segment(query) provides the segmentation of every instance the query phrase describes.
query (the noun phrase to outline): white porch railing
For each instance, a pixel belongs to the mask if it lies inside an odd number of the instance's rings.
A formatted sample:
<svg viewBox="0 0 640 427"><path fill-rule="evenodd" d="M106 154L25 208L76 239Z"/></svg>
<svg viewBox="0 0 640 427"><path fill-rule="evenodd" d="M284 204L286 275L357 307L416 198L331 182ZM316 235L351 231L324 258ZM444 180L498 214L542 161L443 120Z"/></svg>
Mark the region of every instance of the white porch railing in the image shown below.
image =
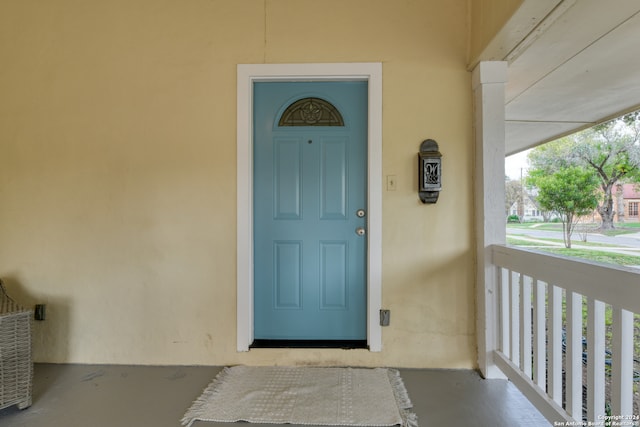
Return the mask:
<svg viewBox="0 0 640 427"><path fill-rule="evenodd" d="M492 248L493 263L498 270L499 283L496 298L499 343L494 353L494 362L505 374L545 416L551 423L565 421L598 423L604 427L609 419L630 426L639 425L638 412L634 413L634 368L637 380L638 363L634 359L634 313L640 313L640 273L631 269L594 263L495 244ZM582 319L586 312L586 325ZM604 323L610 321L610 328Z"/></svg>

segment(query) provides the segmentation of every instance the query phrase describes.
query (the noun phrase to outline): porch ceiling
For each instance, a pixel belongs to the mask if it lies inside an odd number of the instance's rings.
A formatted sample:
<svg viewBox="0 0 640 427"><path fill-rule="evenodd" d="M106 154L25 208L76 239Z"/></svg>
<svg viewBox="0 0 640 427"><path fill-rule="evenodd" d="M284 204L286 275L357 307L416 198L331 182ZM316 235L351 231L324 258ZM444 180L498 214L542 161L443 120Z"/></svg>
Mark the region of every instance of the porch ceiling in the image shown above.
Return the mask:
<svg viewBox="0 0 640 427"><path fill-rule="evenodd" d="M512 19L509 25L513 28L514 20L520 20L520 29L528 22L527 34L511 41L508 52L503 45L502 59L508 61L508 81L506 89L506 154L513 154L636 109L640 108L640 3L636 0L544 0L547 9L540 8L540 2L536 3L538 16L534 26L531 12L527 17L527 10ZM532 6L531 2L525 1L524 6Z"/></svg>

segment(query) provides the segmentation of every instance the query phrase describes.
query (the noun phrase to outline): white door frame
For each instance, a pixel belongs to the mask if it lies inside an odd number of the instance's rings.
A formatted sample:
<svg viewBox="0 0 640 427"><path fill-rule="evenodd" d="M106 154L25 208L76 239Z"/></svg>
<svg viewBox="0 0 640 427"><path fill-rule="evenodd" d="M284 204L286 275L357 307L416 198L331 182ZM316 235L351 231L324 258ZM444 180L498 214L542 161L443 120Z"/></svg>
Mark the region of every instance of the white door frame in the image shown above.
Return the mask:
<svg viewBox="0 0 640 427"><path fill-rule="evenodd" d="M367 292L367 341L370 351L379 352L382 348L382 336L379 318L382 295L381 282L382 240L382 63L319 63L315 64L239 64L237 68L237 351L248 351L254 337L253 326L253 164L252 154L253 138L253 82L261 81L368 81L368 209Z"/></svg>

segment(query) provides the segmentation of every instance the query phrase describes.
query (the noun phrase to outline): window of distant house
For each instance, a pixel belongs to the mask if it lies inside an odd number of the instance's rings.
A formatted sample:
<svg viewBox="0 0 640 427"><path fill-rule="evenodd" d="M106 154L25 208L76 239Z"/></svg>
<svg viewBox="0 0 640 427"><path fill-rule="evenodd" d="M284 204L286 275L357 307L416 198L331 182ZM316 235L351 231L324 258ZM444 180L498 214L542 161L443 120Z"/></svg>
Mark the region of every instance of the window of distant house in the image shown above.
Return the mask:
<svg viewBox="0 0 640 427"><path fill-rule="evenodd" d="M629 202L628 208L629 206L629 216L632 217L637 217L638 215L638 210L639 202Z"/></svg>
<svg viewBox="0 0 640 427"><path fill-rule="evenodd" d="M344 126L344 120L337 108L327 101L319 98L310 97L298 100L287 107L280 119L278 126Z"/></svg>

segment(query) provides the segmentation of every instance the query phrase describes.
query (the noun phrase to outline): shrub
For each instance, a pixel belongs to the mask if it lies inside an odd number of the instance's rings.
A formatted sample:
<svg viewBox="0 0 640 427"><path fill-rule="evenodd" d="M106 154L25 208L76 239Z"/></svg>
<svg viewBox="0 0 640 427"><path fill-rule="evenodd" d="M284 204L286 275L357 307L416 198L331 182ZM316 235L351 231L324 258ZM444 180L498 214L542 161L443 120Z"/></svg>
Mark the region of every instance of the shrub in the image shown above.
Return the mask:
<svg viewBox="0 0 640 427"><path fill-rule="evenodd" d="M519 219L518 215L509 215L507 219L507 222L510 223L519 223L520 221L520 217Z"/></svg>

